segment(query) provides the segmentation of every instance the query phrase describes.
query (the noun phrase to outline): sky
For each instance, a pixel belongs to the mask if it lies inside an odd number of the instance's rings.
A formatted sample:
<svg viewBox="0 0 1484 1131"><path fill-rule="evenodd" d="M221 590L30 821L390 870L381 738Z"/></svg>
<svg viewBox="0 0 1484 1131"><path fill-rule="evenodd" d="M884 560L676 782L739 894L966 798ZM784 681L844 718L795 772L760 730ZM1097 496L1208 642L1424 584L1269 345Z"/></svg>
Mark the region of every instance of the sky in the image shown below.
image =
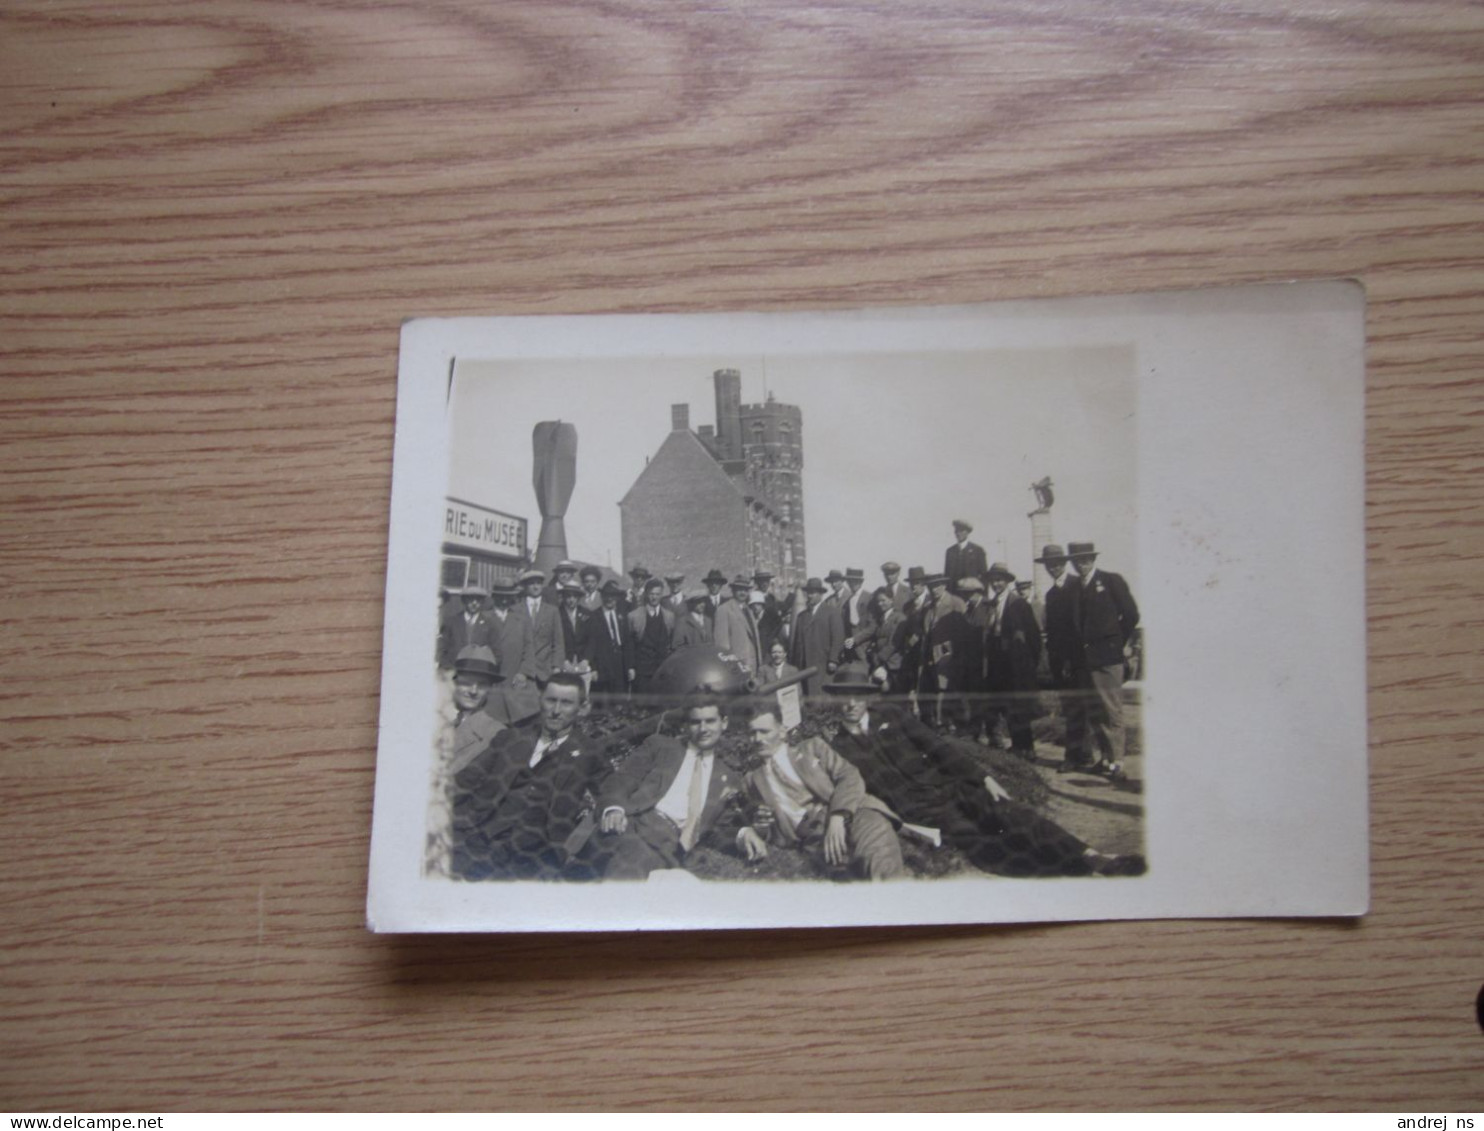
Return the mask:
<svg viewBox="0 0 1484 1131"><path fill-rule="evenodd" d="M1054 541L1095 541L1102 566L1125 575L1136 588L1137 408L1134 352L1131 347L793 356L706 356L559 360L460 360L455 367L449 403L449 495L529 519L532 546L541 526L532 485L532 427L540 420L574 423L578 436L576 486L566 515L569 555L622 569L619 502L669 432L672 403L689 403L691 428L715 423L714 369L740 369L743 404L763 401L769 391L781 402L801 406L808 574L860 566L875 585L884 560L941 570L955 517L968 519L991 561L1002 560L1021 578L1029 578L1033 555L1028 514L1036 506L1030 484L1050 475L1056 499L1051 513ZM746 563L715 563L730 575Z"/></svg>

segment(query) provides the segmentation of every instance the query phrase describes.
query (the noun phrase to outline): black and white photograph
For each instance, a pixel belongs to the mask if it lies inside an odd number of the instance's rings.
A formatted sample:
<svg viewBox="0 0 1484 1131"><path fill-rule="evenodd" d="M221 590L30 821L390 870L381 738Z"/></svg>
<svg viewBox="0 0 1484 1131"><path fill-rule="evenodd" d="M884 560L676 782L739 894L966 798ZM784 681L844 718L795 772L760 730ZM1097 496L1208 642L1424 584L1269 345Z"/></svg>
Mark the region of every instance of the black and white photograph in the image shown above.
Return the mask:
<svg viewBox="0 0 1484 1131"><path fill-rule="evenodd" d="M1204 872L1191 844L1230 823L1231 836L1252 837L1240 816L1258 793L1290 806L1298 838L1338 808L1332 832L1355 847L1356 859L1335 863L1349 885L1332 886L1313 907L1352 897L1356 860L1364 871L1364 836L1355 844L1353 796L1295 794L1293 782L1260 780L1272 742L1243 751L1248 735L1214 733L1225 701L1293 662L1265 645L1257 605L1231 592L1249 586L1283 606L1295 595L1252 576L1232 548L1255 560L1280 551L1283 518L1252 513L1275 467L1220 459L1241 420L1209 415L1227 361L1253 314L1233 301L1227 322L1172 347L1192 358L1177 374L1150 371L1151 341L1168 351L1181 300L1129 313L1049 318L1035 303L1024 320L977 310L865 315L438 321L410 324L435 344L427 364L412 372L403 348L377 820L410 852L388 865L373 846L373 927L404 930L578 928L1121 917L1145 914L1231 869L1230 860ZM1328 387L1353 379L1343 349L1315 359L1313 331L1346 321L1343 288L1314 288L1310 325L1293 330L1295 374L1314 384L1323 411L1304 443L1343 455L1352 424ZM1255 436L1302 427L1290 404L1248 401ZM377 883L411 890L405 919L377 923ZM1303 851L1299 842L1224 845L1238 861ZM410 398L429 441L409 452L413 429L401 427ZM1314 749L1305 757L1345 780L1357 771ZM1241 727L1262 742L1263 715L1240 708ZM1294 316L1262 294L1275 332ZM1342 509L1327 516L1337 537L1355 536ZM415 478L416 524L398 529ZM1344 505L1349 485L1309 484ZM1254 546L1223 512L1262 532ZM418 588L399 582L399 549ZM1261 350L1286 357L1282 332Z"/></svg>

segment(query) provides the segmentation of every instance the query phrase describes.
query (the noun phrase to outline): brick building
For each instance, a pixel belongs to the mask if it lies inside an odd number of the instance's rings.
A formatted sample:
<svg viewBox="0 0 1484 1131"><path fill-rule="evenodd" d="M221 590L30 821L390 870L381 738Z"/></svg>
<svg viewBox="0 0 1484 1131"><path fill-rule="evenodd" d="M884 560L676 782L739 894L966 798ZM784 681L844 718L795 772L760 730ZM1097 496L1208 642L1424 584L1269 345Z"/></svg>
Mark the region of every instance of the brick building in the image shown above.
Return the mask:
<svg viewBox="0 0 1484 1131"><path fill-rule="evenodd" d="M714 373L716 425L690 429L688 404L671 405L671 430L620 503L624 569L640 563L657 575L680 571L692 586L714 566L731 575L766 569L790 587L804 583L806 572L802 479L803 458L800 409L769 398L762 404L741 404L739 370L723 369Z"/></svg>

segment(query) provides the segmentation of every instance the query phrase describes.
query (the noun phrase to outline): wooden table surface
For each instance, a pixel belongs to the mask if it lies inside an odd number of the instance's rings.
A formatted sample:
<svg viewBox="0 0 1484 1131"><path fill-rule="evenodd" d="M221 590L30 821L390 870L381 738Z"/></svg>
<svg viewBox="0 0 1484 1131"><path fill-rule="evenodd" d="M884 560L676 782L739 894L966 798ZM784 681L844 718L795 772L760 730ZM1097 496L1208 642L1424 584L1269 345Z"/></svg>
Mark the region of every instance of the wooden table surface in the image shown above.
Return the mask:
<svg viewBox="0 0 1484 1131"><path fill-rule="evenodd" d="M1484 8L1459 2L830 2L646 0L389 4L14 0L0 9L0 484L0 776L5 799L0 967L0 1109L669 1107L1480 1110L1484 1039L1474 1011L1484 974L1479 572L1484 546ZM1373 912L1359 922L1182 922L690 936L375 938L363 930L399 322L410 315L813 308L986 300L1347 276L1369 290L1368 560L1331 563L1369 574ZM1312 572L1273 585L1324 585Z"/></svg>

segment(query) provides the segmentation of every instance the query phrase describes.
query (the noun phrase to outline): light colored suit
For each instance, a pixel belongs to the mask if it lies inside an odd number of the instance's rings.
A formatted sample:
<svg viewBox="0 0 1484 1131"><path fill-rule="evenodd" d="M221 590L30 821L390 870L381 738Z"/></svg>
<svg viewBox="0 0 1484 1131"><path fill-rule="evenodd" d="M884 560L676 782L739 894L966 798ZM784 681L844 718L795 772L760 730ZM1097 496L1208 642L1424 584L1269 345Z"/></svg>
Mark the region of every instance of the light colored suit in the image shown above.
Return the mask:
<svg viewBox="0 0 1484 1131"><path fill-rule="evenodd" d="M713 629L713 642L721 653L734 655L744 664L750 673L757 673L762 666L761 646L756 623L747 611L745 606L734 600L724 603L718 610Z"/></svg>

